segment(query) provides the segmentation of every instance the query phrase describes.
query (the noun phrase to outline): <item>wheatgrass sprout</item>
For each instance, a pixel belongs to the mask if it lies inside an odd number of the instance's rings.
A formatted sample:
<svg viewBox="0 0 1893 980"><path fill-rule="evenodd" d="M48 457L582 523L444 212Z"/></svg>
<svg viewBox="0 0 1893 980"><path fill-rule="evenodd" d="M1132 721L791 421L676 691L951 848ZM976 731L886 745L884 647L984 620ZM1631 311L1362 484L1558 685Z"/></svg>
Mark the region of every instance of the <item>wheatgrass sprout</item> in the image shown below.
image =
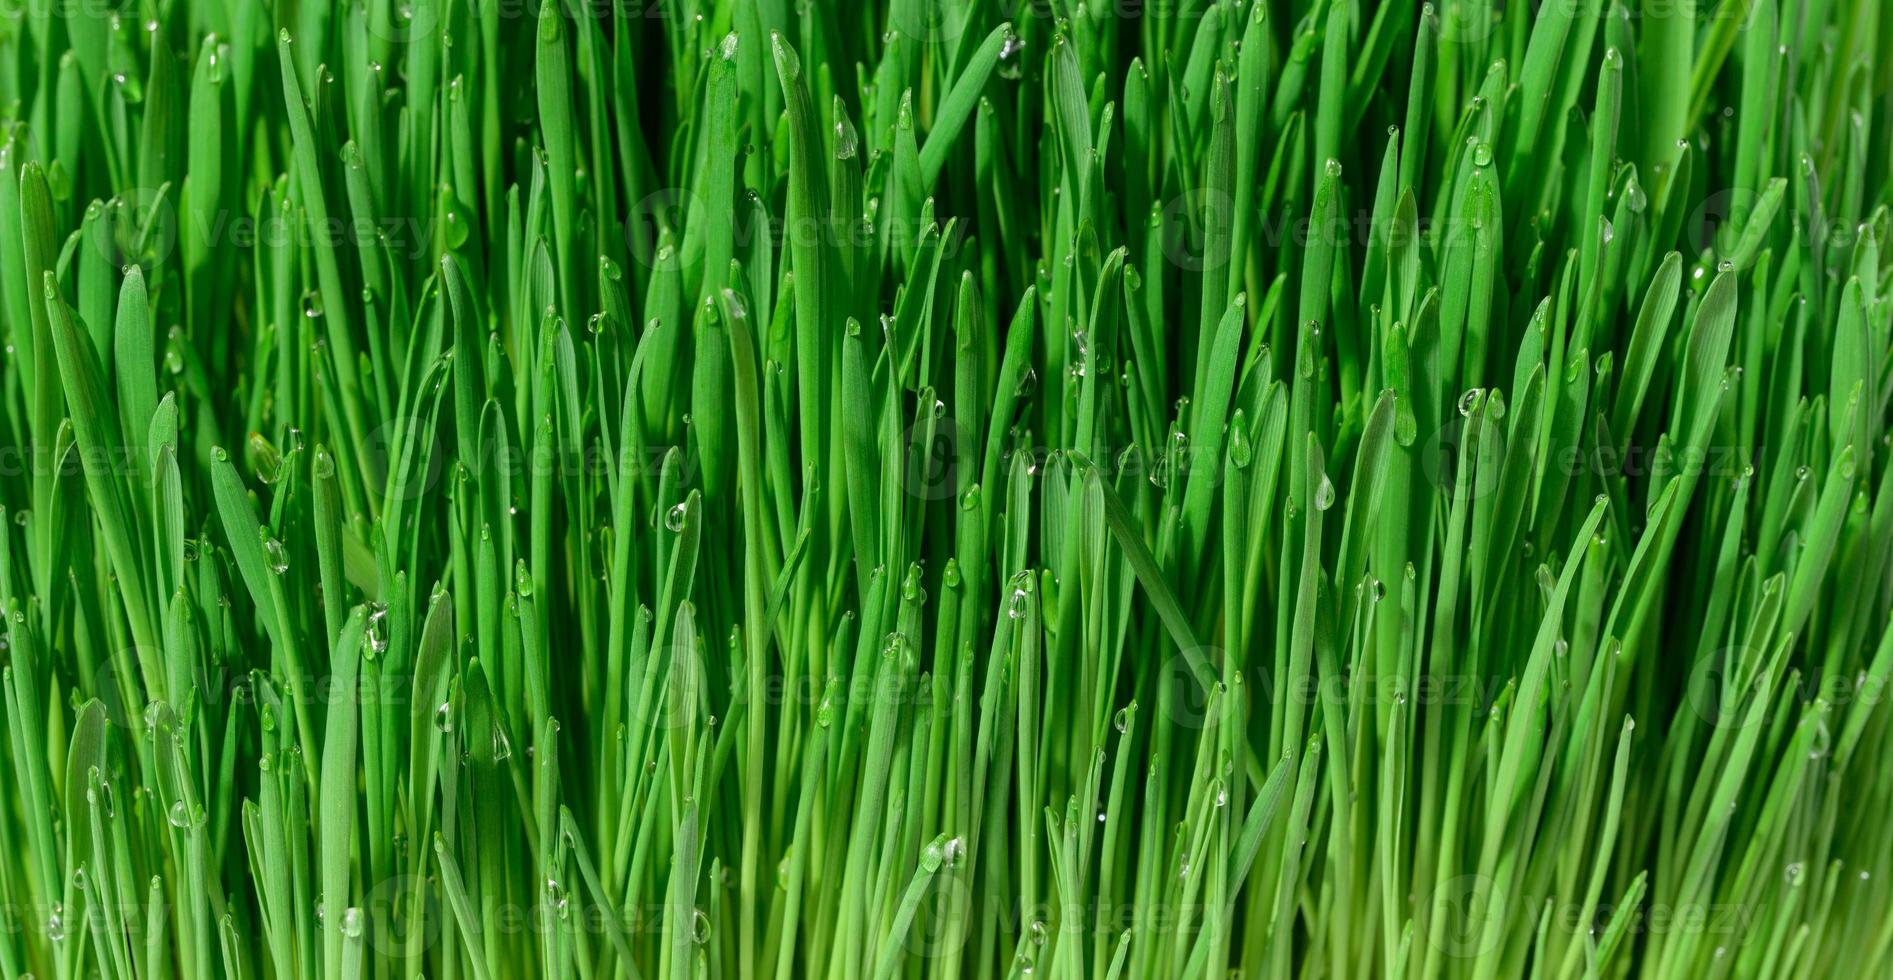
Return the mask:
<svg viewBox="0 0 1893 980"><path fill-rule="evenodd" d="M1889 976L1893 968L1893 302L1893 18L1881 0L1196 0L1127 4L1088 0L0 0L0 978L123 980L1277 978L1452 980Z"/></svg>

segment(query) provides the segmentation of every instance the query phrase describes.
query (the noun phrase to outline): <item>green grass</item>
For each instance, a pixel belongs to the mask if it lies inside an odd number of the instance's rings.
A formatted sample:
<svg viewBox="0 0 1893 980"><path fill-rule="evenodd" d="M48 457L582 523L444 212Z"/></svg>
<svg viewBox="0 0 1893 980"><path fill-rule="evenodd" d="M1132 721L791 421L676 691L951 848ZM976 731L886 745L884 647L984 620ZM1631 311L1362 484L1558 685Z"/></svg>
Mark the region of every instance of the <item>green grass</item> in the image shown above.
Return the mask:
<svg viewBox="0 0 1893 980"><path fill-rule="evenodd" d="M78 978L1196 978L1830 977L1893 972L1893 450L1893 298L1883 246L1893 228L1893 18L1880 0L1221 1L691 0L0 0L0 740L0 977Z"/></svg>

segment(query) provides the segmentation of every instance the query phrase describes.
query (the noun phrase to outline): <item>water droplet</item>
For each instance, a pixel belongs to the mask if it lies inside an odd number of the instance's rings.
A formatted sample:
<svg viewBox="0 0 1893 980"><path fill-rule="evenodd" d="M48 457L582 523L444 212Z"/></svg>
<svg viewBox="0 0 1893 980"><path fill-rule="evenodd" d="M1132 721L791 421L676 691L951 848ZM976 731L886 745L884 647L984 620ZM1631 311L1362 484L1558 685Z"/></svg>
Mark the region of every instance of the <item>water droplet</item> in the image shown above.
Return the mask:
<svg viewBox="0 0 1893 980"><path fill-rule="evenodd" d="M386 651L389 643L389 629L387 623L387 606L379 601L368 604L363 636L364 650L369 660L375 660Z"/></svg>
<svg viewBox="0 0 1893 980"><path fill-rule="evenodd" d="M1325 511L1331 508L1335 500L1336 495L1334 486L1328 476L1324 474L1315 491L1314 504L1317 510Z"/></svg>
<svg viewBox="0 0 1893 980"><path fill-rule="evenodd" d="M665 526L673 532L683 532L686 516L686 507L685 503L679 503L670 508L665 517Z"/></svg>
<svg viewBox="0 0 1893 980"><path fill-rule="evenodd" d="M443 701L436 710L434 718L434 723L437 730L442 734L450 733L453 728L451 703Z"/></svg>
<svg viewBox="0 0 1893 980"><path fill-rule="evenodd" d="M816 721L819 727L826 729L832 725L835 709L836 696L840 689L840 677L831 677L826 684L822 698L818 705L816 713Z"/></svg>
<svg viewBox="0 0 1893 980"><path fill-rule="evenodd" d="M492 753L494 762L502 762L511 758L513 751L510 741L503 728L496 725L493 730L492 737Z"/></svg>
<svg viewBox="0 0 1893 980"><path fill-rule="evenodd" d="M191 825L191 817L189 808L185 802L181 799L174 802L170 807L167 814L168 821L172 827L180 829L189 829Z"/></svg>
<svg viewBox="0 0 1893 980"><path fill-rule="evenodd" d="M693 910L692 927L692 940L697 945L704 945L709 941L711 934L711 921L705 912L700 907Z"/></svg>
<svg viewBox="0 0 1893 980"><path fill-rule="evenodd" d="M1304 379L1312 379L1316 372L1319 349L1319 323L1311 318L1304 325L1306 336L1297 346L1295 359L1297 375Z"/></svg>
<svg viewBox="0 0 1893 980"><path fill-rule="evenodd" d="M1242 409L1237 409L1229 424L1229 435L1230 439L1229 452L1231 462L1239 468L1247 467L1252 460L1253 450L1249 440L1247 423Z"/></svg>
<svg viewBox="0 0 1893 980"><path fill-rule="evenodd" d="M1121 708L1114 715L1113 723L1116 730L1121 734L1126 733L1135 714L1135 702L1131 704Z"/></svg>
<svg viewBox="0 0 1893 980"><path fill-rule="evenodd" d="M282 455L273 444L259 433L252 432L248 438L248 445L258 478L266 485L275 485L285 476Z"/></svg>
<svg viewBox="0 0 1893 980"><path fill-rule="evenodd" d="M1022 68L1024 44L1022 39L1012 31L1008 30L1003 40L999 55L997 72L1002 79L1019 79L1022 75Z"/></svg>
<svg viewBox="0 0 1893 980"><path fill-rule="evenodd" d="M1212 781L1211 788L1214 808L1224 808L1228 803L1228 794L1226 785L1220 777Z"/></svg>
<svg viewBox="0 0 1893 980"><path fill-rule="evenodd" d="M344 909L341 921L341 932L345 938L353 939L361 937L363 929L363 916L361 910L357 907L350 906Z"/></svg>
<svg viewBox="0 0 1893 980"><path fill-rule="evenodd" d="M1479 388L1469 388L1463 393L1458 402L1458 409L1462 417L1470 417L1477 406L1483 391Z"/></svg>
<svg viewBox="0 0 1893 980"><path fill-rule="evenodd" d="M63 912L63 904L55 902L48 916L46 924L46 932L49 939L56 943L63 942L67 935Z"/></svg>
<svg viewBox="0 0 1893 980"><path fill-rule="evenodd" d="M1009 618L1016 620L1023 618L1026 612L1027 596L1025 589L1014 587L1007 608Z"/></svg>
<svg viewBox="0 0 1893 980"><path fill-rule="evenodd" d="M96 787L96 792L89 796L90 801L98 806L103 817L109 820L115 818L116 814L115 793L111 783L100 781Z"/></svg>
<svg viewBox="0 0 1893 980"><path fill-rule="evenodd" d="M1492 150L1489 143L1480 142L1473 150L1473 163L1475 167L1482 168L1490 166L1493 160Z"/></svg>
<svg viewBox="0 0 1893 980"><path fill-rule="evenodd" d="M920 860L921 867L929 873L937 872L944 861L944 842L939 837L924 846Z"/></svg>

